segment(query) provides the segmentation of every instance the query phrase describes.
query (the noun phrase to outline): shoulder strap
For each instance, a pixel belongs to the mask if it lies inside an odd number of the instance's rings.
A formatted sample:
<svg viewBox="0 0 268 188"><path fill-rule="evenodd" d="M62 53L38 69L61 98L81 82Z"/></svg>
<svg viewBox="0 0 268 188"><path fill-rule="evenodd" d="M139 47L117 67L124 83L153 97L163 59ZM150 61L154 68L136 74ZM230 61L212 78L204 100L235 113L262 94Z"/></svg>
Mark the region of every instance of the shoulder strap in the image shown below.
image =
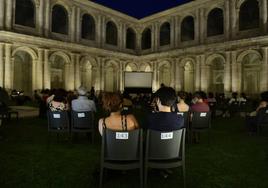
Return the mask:
<svg viewBox="0 0 268 188"><path fill-rule="evenodd" d="M126 115L121 115L121 121L122 129L123 131L127 131L127 119ZM125 122L124 120L125 118Z"/></svg>
<svg viewBox="0 0 268 188"><path fill-rule="evenodd" d="M105 121L106 117L105 119L104 117L102 125L105 130L107 127Z"/></svg>
<svg viewBox="0 0 268 188"><path fill-rule="evenodd" d="M127 132L127 115L123 115L125 116L125 129Z"/></svg>

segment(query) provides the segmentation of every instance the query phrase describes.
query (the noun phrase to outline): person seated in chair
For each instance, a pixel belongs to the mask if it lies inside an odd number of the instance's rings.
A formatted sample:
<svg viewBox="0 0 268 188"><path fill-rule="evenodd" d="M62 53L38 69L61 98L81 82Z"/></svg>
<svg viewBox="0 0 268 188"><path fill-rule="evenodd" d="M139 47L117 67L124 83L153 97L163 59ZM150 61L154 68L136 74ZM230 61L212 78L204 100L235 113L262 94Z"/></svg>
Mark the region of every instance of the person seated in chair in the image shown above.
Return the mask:
<svg viewBox="0 0 268 188"><path fill-rule="evenodd" d="M122 115L121 113L123 100L120 94L118 93L116 93L108 92L103 95L102 100L103 108L110 113L108 117L101 118L99 121L98 125L101 136L104 128L110 129L116 131L126 131L133 130L139 128L139 125L136 119L133 114Z"/></svg>
<svg viewBox="0 0 268 188"><path fill-rule="evenodd" d="M179 112L188 112L189 110L189 105L185 103L186 97L186 93L182 91L181 90L178 94L178 99L177 108Z"/></svg>
<svg viewBox="0 0 268 188"><path fill-rule="evenodd" d="M192 99L196 102L192 105L191 106L190 111L193 112L209 112L210 110L209 106L208 104L204 102L203 92L199 91L201 92L196 92L194 95L194 99Z"/></svg>
<svg viewBox="0 0 268 188"><path fill-rule="evenodd" d="M177 130L183 128L184 124L184 120L183 117L174 112L171 111L172 107L176 102L176 93L174 89L170 87L163 86L155 93L156 101L156 103L158 111L154 113L149 114L148 118L147 119L147 128L152 130L163 131L170 131Z"/></svg>
<svg viewBox="0 0 268 188"><path fill-rule="evenodd" d="M62 89L59 89L55 91L53 98L48 104L48 107L50 111L68 111L69 109L69 108L66 98L66 91Z"/></svg>
<svg viewBox="0 0 268 188"><path fill-rule="evenodd" d="M77 91L78 93L78 98L73 100L72 100L71 104L72 108L73 111L82 112L89 111L96 112L96 106L94 101L93 100L89 100L87 96L86 97L87 92L85 88L82 86L80 86Z"/></svg>

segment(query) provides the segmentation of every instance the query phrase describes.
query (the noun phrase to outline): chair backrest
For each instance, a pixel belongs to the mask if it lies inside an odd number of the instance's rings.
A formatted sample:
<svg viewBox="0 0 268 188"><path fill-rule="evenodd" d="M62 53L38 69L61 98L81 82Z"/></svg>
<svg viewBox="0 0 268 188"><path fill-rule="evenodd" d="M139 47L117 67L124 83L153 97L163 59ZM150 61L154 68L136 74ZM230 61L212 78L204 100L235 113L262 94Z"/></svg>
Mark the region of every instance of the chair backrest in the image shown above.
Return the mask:
<svg viewBox="0 0 268 188"><path fill-rule="evenodd" d="M178 130L167 132L157 131L153 130L149 130L147 131L146 144L146 151L145 155L146 159L153 160L161 160L176 159L182 157L184 157L185 143L185 128L183 128Z"/></svg>
<svg viewBox="0 0 268 188"><path fill-rule="evenodd" d="M82 112L72 111L71 116L72 128L79 129L90 129L94 127L94 113L91 111Z"/></svg>
<svg viewBox="0 0 268 188"><path fill-rule="evenodd" d="M193 112L192 116L192 120L191 127L194 128L210 128L211 114L211 112Z"/></svg>
<svg viewBox="0 0 268 188"><path fill-rule="evenodd" d="M184 119L184 127L187 128L188 128L189 122L189 112L177 112L177 114L182 116Z"/></svg>
<svg viewBox="0 0 268 188"><path fill-rule="evenodd" d="M104 160L125 161L135 160L139 160L141 158L142 152L142 129L138 129L130 131L114 131L109 129L105 129L103 130L102 141L102 156Z"/></svg>
<svg viewBox="0 0 268 188"><path fill-rule="evenodd" d="M49 111L47 112L48 116L48 129L68 129L69 127L69 121L68 112L66 111Z"/></svg>
<svg viewBox="0 0 268 188"><path fill-rule="evenodd" d="M268 124L268 107L264 108L259 109L258 114L257 112L258 124Z"/></svg>

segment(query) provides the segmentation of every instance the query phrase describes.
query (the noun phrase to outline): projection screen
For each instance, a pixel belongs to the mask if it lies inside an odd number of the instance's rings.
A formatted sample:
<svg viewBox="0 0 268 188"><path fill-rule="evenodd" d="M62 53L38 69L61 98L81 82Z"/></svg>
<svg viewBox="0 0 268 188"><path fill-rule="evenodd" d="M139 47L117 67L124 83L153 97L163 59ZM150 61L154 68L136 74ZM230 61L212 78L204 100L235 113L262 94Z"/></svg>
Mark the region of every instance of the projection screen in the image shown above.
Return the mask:
<svg viewBox="0 0 268 188"><path fill-rule="evenodd" d="M124 77L124 87L127 88L152 88L152 72L125 72Z"/></svg>

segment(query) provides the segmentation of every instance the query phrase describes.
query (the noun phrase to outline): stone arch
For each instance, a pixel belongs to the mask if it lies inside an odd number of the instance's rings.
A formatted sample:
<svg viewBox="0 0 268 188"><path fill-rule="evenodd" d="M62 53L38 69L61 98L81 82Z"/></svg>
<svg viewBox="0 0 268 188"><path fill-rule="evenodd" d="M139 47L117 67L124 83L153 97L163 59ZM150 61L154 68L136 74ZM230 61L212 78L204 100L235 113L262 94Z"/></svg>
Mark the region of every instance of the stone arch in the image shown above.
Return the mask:
<svg viewBox="0 0 268 188"><path fill-rule="evenodd" d="M244 57L249 54L256 54L261 60L262 58L262 56L260 52L256 50L247 50L242 52L238 55L237 59L237 63L242 63Z"/></svg>
<svg viewBox="0 0 268 188"><path fill-rule="evenodd" d="M96 20L92 15L88 13L85 13L81 15L81 38L91 40L95 40L96 36L96 23L95 19Z"/></svg>
<svg viewBox="0 0 268 188"><path fill-rule="evenodd" d="M160 46L168 45L170 44L171 34L171 26L169 22L167 21L163 23L162 23L160 27Z"/></svg>
<svg viewBox="0 0 268 188"><path fill-rule="evenodd" d="M159 84L163 83L164 85L169 86L170 86L172 80L171 75L171 65L170 61L166 60L163 60L158 63L159 78L158 81L159 79Z"/></svg>
<svg viewBox="0 0 268 188"><path fill-rule="evenodd" d="M151 48L152 46L152 31L150 27L146 27L143 31L142 33L141 42L141 46L142 50L146 50Z"/></svg>
<svg viewBox="0 0 268 188"><path fill-rule="evenodd" d="M35 1L33 0L16 0L15 3L16 3L15 8L15 24L17 24L34 28L36 24L36 10Z"/></svg>
<svg viewBox="0 0 268 188"><path fill-rule="evenodd" d="M32 48L28 47L21 47L23 46L19 47L14 50L13 50L12 54L13 58L15 54L19 51L23 51L29 53L34 61L38 59L38 57L36 53Z"/></svg>
<svg viewBox="0 0 268 188"><path fill-rule="evenodd" d="M120 84L119 66L118 62L117 62L114 60L109 59L105 61L104 72L105 73L104 80L104 90L107 91L116 91L120 89Z"/></svg>
<svg viewBox="0 0 268 188"><path fill-rule="evenodd" d="M141 63L139 66L139 71L146 72L152 72L153 70L152 65L150 63L144 62L145 63Z"/></svg>
<svg viewBox="0 0 268 188"><path fill-rule="evenodd" d="M245 0L243 1L239 1L239 30L241 31L245 30L258 28L260 24L260 2L257 0Z"/></svg>
<svg viewBox="0 0 268 188"><path fill-rule="evenodd" d="M126 47L127 49L131 49L135 50L136 46L136 34L135 30L131 27L128 27L126 31Z"/></svg>
<svg viewBox="0 0 268 188"><path fill-rule="evenodd" d="M96 81L97 75L98 70L99 72L98 64L95 59L89 56L86 56L82 57L79 63L79 68L81 84L82 85L89 91L91 88L92 87L96 87L97 79Z"/></svg>
<svg viewBox="0 0 268 188"><path fill-rule="evenodd" d="M106 44L114 45L117 46L118 44L118 28L119 28L117 23L112 20L110 20L106 22L105 27L105 40Z"/></svg>
<svg viewBox="0 0 268 188"><path fill-rule="evenodd" d="M70 12L68 9L64 4L56 3L55 4L51 6L51 31L56 33L65 34L63 35L68 35L69 31L69 17Z"/></svg>
<svg viewBox="0 0 268 188"><path fill-rule="evenodd" d="M207 17L207 35L208 37L218 35L224 34L224 12L222 8L214 7L216 8L211 9L207 14L206 19Z"/></svg>
<svg viewBox="0 0 268 188"><path fill-rule="evenodd" d="M125 65L125 69L123 70L131 72L134 71L138 71L138 67L136 63L132 62L130 62Z"/></svg>
<svg viewBox="0 0 268 188"><path fill-rule="evenodd" d="M195 39L195 20L193 16L189 15L187 16L186 16L182 19L181 26L181 41L183 42L187 41L191 41Z"/></svg>

